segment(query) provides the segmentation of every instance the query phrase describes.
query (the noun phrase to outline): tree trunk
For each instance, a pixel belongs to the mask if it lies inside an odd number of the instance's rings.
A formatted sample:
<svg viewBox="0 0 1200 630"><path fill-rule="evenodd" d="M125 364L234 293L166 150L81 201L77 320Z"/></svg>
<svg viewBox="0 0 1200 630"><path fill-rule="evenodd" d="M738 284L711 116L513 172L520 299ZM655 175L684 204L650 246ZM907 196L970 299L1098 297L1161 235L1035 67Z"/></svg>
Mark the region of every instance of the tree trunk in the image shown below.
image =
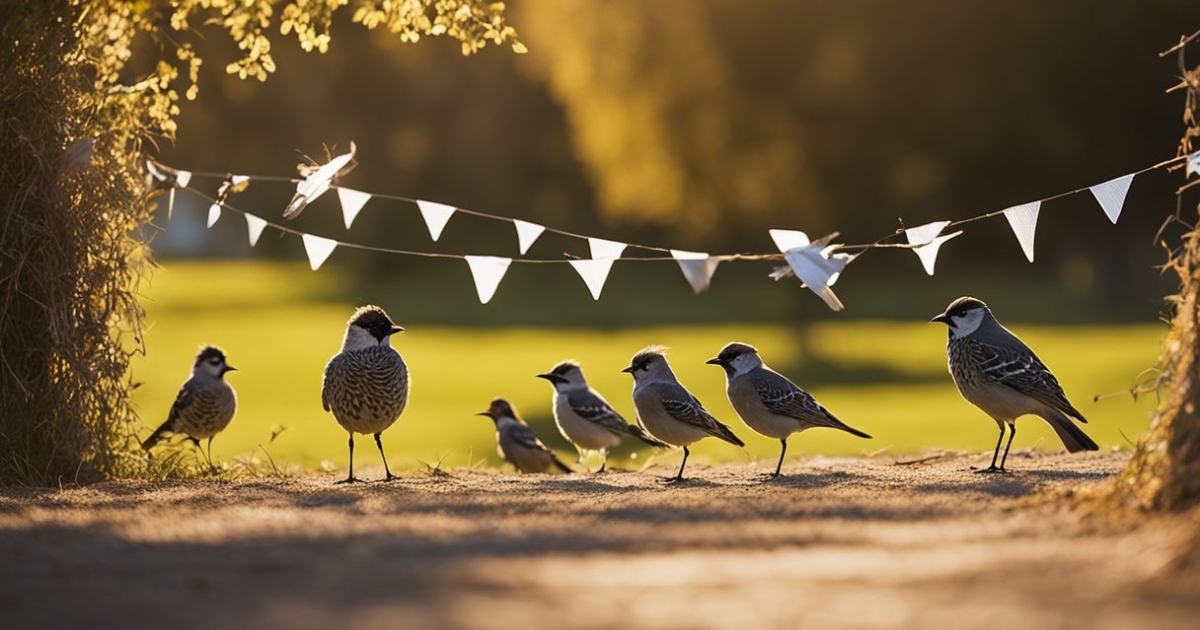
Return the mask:
<svg viewBox="0 0 1200 630"><path fill-rule="evenodd" d="M1170 330L1163 343L1160 358L1161 381L1169 391L1157 411L1150 429L1139 442L1129 465L1119 478L1115 494L1119 500L1142 509L1169 511L1188 509L1200 500L1200 353L1200 223L1196 223L1182 239L1180 247L1171 253L1167 266L1178 274L1181 283L1179 293L1169 300L1175 308ZM1196 122L1197 107L1200 103L1200 66L1188 69L1183 56L1200 34L1183 39L1178 47L1180 72L1187 90L1184 120L1186 128L1179 150L1180 155L1189 155L1195 151L1193 139L1200 136L1200 123ZM1180 192L1179 208L1184 208L1184 187Z"/></svg>

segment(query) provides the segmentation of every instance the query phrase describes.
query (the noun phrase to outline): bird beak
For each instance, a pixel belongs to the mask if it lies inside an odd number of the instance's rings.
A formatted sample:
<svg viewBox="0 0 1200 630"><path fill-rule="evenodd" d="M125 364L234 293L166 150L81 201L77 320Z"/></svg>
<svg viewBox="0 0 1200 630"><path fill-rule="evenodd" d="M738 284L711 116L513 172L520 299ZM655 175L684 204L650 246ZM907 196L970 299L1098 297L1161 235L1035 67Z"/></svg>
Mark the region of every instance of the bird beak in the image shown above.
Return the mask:
<svg viewBox="0 0 1200 630"><path fill-rule="evenodd" d="M932 318L930 321L932 323L937 322L950 324L950 317L948 313L944 312Z"/></svg>
<svg viewBox="0 0 1200 630"><path fill-rule="evenodd" d="M626 373L631 373L635 371L637 369L635 366L631 365L625 368L620 371Z"/></svg>
<svg viewBox="0 0 1200 630"><path fill-rule="evenodd" d="M238 368L235 367L230 365L226 364L224 370L224 372L234 371L238 371Z"/></svg>
<svg viewBox="0 0 1200 630"><path fill-rule="evenodd" d="M403 332L406 330L402 327L397 325L393 325L389 334L394 334L398 333Z"/></svg>
<svg viewBox="0 0 1200 630"><path fill-rule="evenodd" d="M724 364L722 360L718 357L719 358L713 358L705 362L706 364L715 365L722 365Z"/></svg>
<svg viewBox="0 0 1200 630"><path fill-rule="evenodd" d="M551 373L545 373L541 374L534 375L538 378L545 379L549 381L554 382L555 378L555 375Z"/></svg>
<svg viewBox="0 0 1200 630"><path fill-rule="evenodd" d="M491 412L489 411L485 411L474 414L474 415L479 416L485 416L491 418L493 417Z"/></svg>

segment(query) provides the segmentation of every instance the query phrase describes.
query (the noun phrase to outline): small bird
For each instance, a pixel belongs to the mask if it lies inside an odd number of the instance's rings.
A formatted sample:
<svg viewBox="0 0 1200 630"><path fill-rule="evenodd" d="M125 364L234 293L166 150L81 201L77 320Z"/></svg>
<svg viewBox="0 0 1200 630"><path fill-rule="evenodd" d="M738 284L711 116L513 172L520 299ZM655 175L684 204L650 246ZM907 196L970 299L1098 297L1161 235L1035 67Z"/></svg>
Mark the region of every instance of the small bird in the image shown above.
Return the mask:
<svg viewBox="0 0 1200 630"><path fill-rule="evenodd" d="M724 347L716 357L705 362L723 367L727 377L727 395L733 408L748 426L762 435L778 439L783 447L773 476L779 476L789 436L813 427L826 427L838 429L869 440L870 435L846 425L823 407L808 393L783 376L767 367L754 347L746 343L732 342Z"/></svg>
<svg viewBox="0 0 1200 630"><path fill-rule="evenodd" d="M235 413L237 404L236 392L224 378L225 373L238 369L227 364L224 352L216 346L207 345L202 348L195 359L190 376L180 389L165 422L152 433L141 445L147 452L168 433L184 433L199 449L199 440L207 438L206 460L211 470L215 470L211 458L211 445L213 437L227 427Z"/></svg>
<svg viewBox="0 0 1200 630"><path fill-rule="evenodd" d="M297 186L297 191L283 213L283 217L290 220L298 217L309 204L328 190L331 186L335 185L358 164L354 158L356 151L356 145L352 140L348 153L334 156L330 148L326 146L327 161L323 164L305 155L305 161L297 165L297 172L304 178Z"/></svg>
<svg viewBox="0 0 1200 630"><path fill-rule="evenodd" d="M496 428L497 450L500 457L514 466L519 473L543 473L552 465L566 473L573 472L571 468L557 458L553 451L538 439L534 432L518 415L510 403L502 398L496 398L491 402L489 409L475 415L486 416L494 421Z"/></svg>
<svg viewBox="0 0 1200 630"><path fill-rule="evenodd" d="M608 449L617 446L623 437L634 437L652 446L661 447L670 446L650 436L639 426L630 424L594 389L589 386L578 363L570 360L558 363L550 372L536 375L549 381L554 388L553 409L555 420L561 434L578 449L581 463L586 451L599 451L604 460L598 472L605 471Z"/></svg>
<svg viewBox="0 0 1200 630"><path fill-rule="evenodd" d="M1068 400L1057 379L1026 344L999 323L985 304L974 297L961 297L950 304L944 312L932 318L931 322L945 323L948 327L948 362L951 375L962 396L993 418L1001 430L990 467L977 472L1005 472L1005 462L1015 434L1015 419L1023 415L1037 415L1047 421L1070 452L1098 449L1098 445L1073 423L1072 418L1086 424L1086 419ZM996 462L1006 425L1009 429L1009 438L998 468Z"/></svg>
<svg viewBox="0 0 1200 630"><path fill-rule="evenodd" d="M687 446L703 438L713 436L742 448L745 444L726 426L713 417L703 406L677 379L669 365L664 354L667 348L660 346L650 346L634 354L629 366L621 371L632 374L634 380L633 399L637 413L637 423L656 439L669 444L683 447L684 455L679 471L671 481L680 481L690 452Z"/></svg>
<svg viewBox="0 0 1200 630"><path fill-rule="evenodd" d="M332 411L337 421L349 434L349 476L338 484L358 481L353 474L354 433L373 434L385 468L385 482L395 479L388 467L381 442L381 433L393 424L405 409L409 392L409 371L401 356L390 344L390 336L405 330L393 322L382 308L370 304L357 309L349 320L340 352L333 356L325 367L321 402L326 411Z"/></svg>

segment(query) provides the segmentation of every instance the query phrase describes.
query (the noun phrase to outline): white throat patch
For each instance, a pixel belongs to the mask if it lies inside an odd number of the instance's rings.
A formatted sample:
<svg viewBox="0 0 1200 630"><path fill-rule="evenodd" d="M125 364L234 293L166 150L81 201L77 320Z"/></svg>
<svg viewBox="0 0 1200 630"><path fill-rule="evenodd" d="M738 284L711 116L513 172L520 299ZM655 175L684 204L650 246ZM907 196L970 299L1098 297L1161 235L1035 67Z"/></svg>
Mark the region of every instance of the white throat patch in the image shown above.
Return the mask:
<svg viewBox="0 0 1200 630"><path fill-rule="evenodd" d="M759 355L752 353L748 353L737 356L729 363L734 369L734 376L742 375L762 366L763 362Z"/></svg>
<svg viewBox="0 0 1200 630"><path fill-rule="evenodd" d="M949 328L951 336L956 339L968 336L976 331L982 323L986 314L984 309L980 308L971 310L961 316L952 316L951 321L952 325Z"/></svg>
<svg viewBox="0 0 1200 630"><path fill-rule="evenodd" d="M346 351L359 350L378 345L382 345L389 346L387 337L382 344L367 330L358 326L350 325L347 329L343 344L342 350Z"/></svg>

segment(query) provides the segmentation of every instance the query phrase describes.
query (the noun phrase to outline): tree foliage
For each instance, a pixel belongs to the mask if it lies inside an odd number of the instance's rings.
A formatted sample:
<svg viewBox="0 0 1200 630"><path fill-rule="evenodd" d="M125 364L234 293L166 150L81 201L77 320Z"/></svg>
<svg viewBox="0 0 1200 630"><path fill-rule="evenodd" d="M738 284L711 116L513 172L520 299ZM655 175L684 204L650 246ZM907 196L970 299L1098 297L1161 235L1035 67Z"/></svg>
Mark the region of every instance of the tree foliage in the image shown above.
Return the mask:
<svg viewBox="0 0 1200 630"><path fill-rule="evenodd" d="M138 283L146 272L149 252L133 235L150 220L142 151L144 141L175 137L180 98L196 98L201 59L191 43L207 28L226 32L240 52L225 70L244 78L265 79L275 68L270 38L276 25L282 35L295 35L304 50L327 50L331 17L347 0L29 0L8 3L0 20L0 121L0 139L7 148L0 166L0 204L5 216L0 235L0 481L30 484L49 484L136 473L144 467L134 434L140 423L128 400L128 358L141 350L142 312L137 300ZM423 36L448 36L461 42L464 54L471 54L491 42L525 50L504 20L504 4L474 0L357 1L352 20L370 28L385 27L411 43Z"/></svg>

